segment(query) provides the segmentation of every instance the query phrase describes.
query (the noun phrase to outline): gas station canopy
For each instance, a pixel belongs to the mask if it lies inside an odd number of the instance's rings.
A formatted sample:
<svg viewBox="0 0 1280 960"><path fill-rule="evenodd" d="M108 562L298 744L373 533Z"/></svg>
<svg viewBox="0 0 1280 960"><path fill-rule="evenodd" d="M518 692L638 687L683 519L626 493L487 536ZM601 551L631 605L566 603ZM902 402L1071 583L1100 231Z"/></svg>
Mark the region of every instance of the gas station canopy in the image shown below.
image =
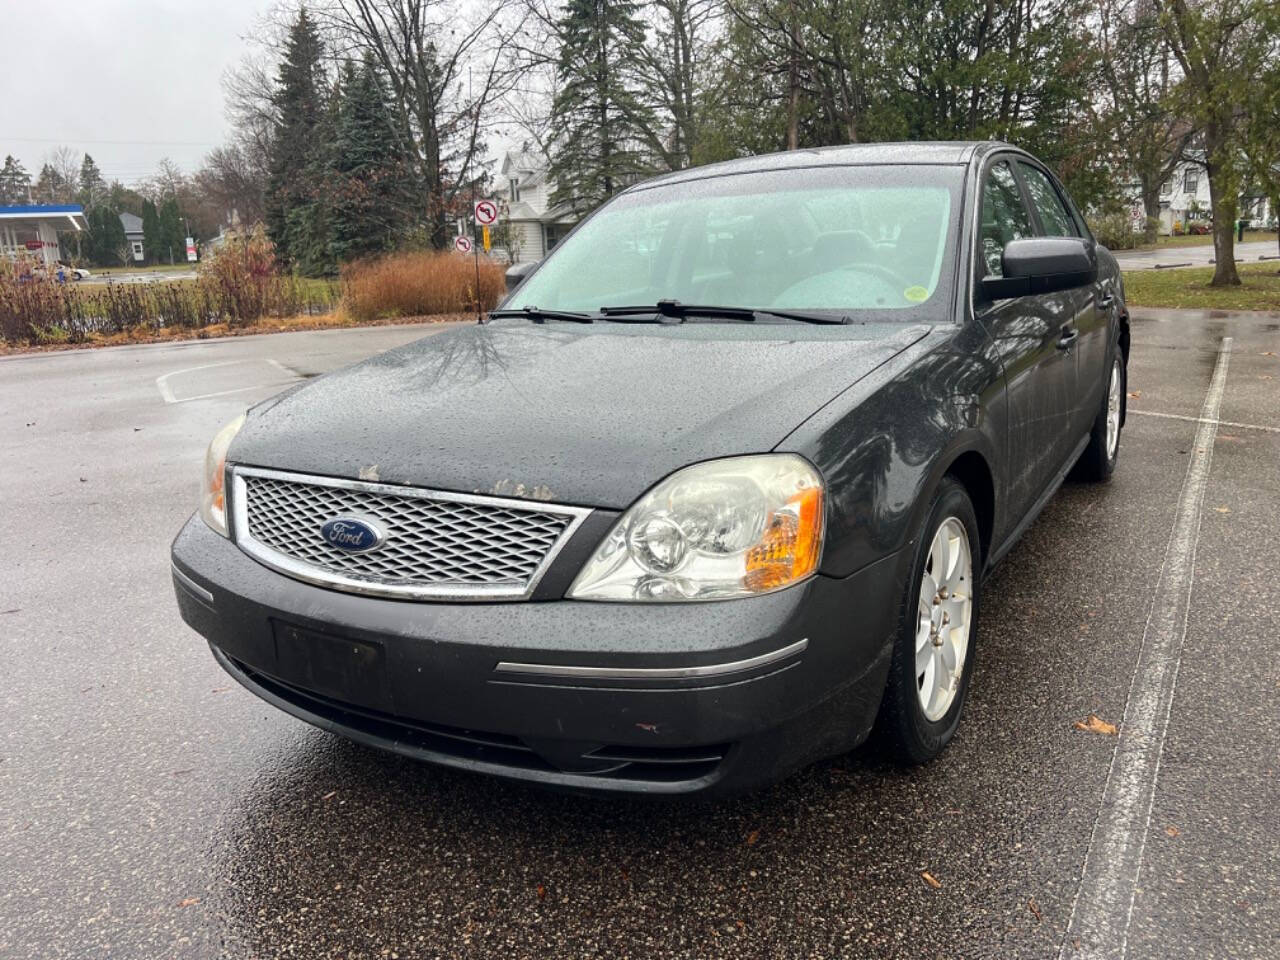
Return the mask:
<svg viewBox="0 0 1280 960"><path fill-rule="evenodd" d="M60 253L57 232L70 230L79 232L87 229L83 209L80 205L35 205L31 206L0 206L0 257L15 259L22 255L41 260L49 268L59 260Z"/></svg>

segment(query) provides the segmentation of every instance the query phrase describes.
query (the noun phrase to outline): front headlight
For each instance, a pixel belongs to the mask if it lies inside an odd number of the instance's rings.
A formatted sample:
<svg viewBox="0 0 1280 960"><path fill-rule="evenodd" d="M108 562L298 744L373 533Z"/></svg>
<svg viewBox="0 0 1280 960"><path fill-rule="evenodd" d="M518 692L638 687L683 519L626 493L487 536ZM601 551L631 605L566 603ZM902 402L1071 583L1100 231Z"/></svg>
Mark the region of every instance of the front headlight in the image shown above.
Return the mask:
<svg viewBox="0 0 1280 960"><path fill-rule="evenodd" d="M206 453L200 511L203 519L212 529L225 537L229 535L226 516L225 475L226 456L230 444L245 422L246 415L242 414L219 430L213 439Z"/></svg>
<svg viewBox="0 0 1280 960"><path fill-rule="evenodd" d="M683 469L657 484L622 516L573 584L568 595L575 599L643 601L713 600L769 593L804 579L816 570L822 542L824 521L824 493L821 477L809 462L794 454L769 454L710 461Z"/></svg>

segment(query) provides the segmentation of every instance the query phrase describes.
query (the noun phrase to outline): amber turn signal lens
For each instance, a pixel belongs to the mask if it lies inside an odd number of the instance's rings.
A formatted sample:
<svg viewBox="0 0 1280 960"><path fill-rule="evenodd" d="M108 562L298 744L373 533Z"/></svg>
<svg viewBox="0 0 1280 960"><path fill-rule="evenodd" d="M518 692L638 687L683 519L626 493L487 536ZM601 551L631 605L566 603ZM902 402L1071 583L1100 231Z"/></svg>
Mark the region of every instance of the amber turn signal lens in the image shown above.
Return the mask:
<svg viewBox="0 0 1280 960"><path fill-rule="evenodd" d="M822 537L823 511L822 488L810 487L798 492L770 516L760 542L747 553L743 586L753 592L764 592L801 580L816 570Z"/></svg>

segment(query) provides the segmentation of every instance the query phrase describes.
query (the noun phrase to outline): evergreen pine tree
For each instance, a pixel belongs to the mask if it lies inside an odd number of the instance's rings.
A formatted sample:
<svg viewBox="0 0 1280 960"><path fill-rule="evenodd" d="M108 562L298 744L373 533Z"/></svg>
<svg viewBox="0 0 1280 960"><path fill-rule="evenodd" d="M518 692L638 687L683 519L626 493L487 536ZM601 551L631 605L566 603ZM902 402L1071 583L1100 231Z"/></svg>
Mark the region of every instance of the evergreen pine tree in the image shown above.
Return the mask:
<svg viewBox="0 0 1280 960"><path fill-rule="evenodd" d="M8 154L0 171L0 206L7 205L24 205L30 202L30 176L20 162Z"/></svg>
<svg viewBox="0 0 1280 960"><path fill-rule="evenodd" d="M83 157L80 175L80 202L86 209L95 206L102 201L106 194L107 188L99 169L91 156L86 153Z"/></svg>
<svg viewBox="0 0 1280 960"><path fill-rule="evenodd" d="M87 234L82 245L82 255L96 266L112 266L119 262L119 252L126 242L126 237L118 212L107 204L101 204L86 211Z"/></svg>
<svg viewBox="0 0 1280 960"><path fill-rule="evenodd" d="M329 189L330 251L333 261L341 263L392 248L404 225L406 167L396 134L387 93L375 65L367 58L358 70L350 63L344 70L329 162Z"/></svg>
<svg viewBox="0 0 1280 960"><path fill-rule="evenodd" d="M281 258L305 271L314 266L316 248L328 244L316 239L324 220L318 206L323 202L322 182L318 180L315 159L323 147L322 134L326 113L324 73L322 63L323 45L316 25L303 6L291 28L277 79L273 102L276 114L270 153L265 215L268 231Z"/></svg>
<svg viewBox="0 0 1280 960"><path fill-rule="evenodd" d="M576 212L584 212L601 203L650 169L641 147L644 129L649 125L650 109L638 92L637 72L646 33L635 0L568 0L560 24L561 45L558 66L559 91L553 102L551 126L553 140L550 173L557 185L552 202L570 204Z"/></svg>
<svg viewBox="0 0 1280 960"><path fill-rule="evenodd" d="M181 216L177 201L173 195L169 195L162 202L158 210L159 240L158 248L160 256L170 263L175 263L185 258L185 238Z"/></svg>
<svg viewBox="0 0 1280 960"><path fill-rule="evenodd" d="M149 199L145 199L143 205L142 220L144 251L147 263L156 263L160 261L161 247L161 236L160 219L156 205Z"/></svg>

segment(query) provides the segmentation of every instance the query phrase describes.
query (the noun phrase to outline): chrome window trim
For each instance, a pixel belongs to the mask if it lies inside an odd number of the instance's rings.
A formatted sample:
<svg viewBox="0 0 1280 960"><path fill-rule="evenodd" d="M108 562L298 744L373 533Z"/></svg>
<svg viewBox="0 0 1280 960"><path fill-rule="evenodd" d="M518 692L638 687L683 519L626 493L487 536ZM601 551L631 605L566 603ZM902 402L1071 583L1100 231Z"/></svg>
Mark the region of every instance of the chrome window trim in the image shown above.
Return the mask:
<svg viewBox="0 0 1280 960"><path fill-rule="evenodd" d="M653 668L564 665L499 661L494 672L549 677L633 680L658 679L679 679L713 677L742 672L769 665L801 653L807 648L809 639L805 638L784 647L747 659L709 665Z"/></svg>
<svg viewBox="0 0 1280 960"><path fill-rule="evenodd" d="M588 508L533 501L468 494L235 465L227 467L231 475L230 532L233 540L242 551L265 566L291 577L314 585L367 596L411 600L443 600L463 602L529 599L558 555L592 510ZM245 477L251 476L381 495L488 506L512 510L562 515L569 518L569 522L530 576L526 586L471 584L440 584L436 585L390 584L342 575L286 555L255 540L249 533Z"/></svg>

